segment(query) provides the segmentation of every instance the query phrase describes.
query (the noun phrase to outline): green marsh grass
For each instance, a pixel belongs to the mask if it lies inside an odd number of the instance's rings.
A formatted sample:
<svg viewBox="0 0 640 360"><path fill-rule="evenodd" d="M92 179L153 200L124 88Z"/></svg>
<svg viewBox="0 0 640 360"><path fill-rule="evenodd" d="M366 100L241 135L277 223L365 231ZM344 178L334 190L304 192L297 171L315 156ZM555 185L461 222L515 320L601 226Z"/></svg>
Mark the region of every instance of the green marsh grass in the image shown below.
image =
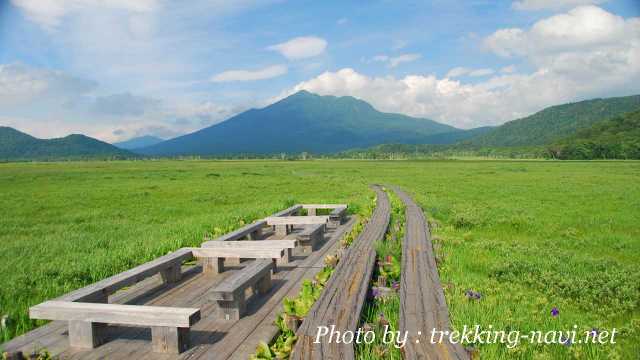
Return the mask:
<svg viewBox="0 0 640 360"><path fill-rule="evenodd" d="M476 346L482 358L552 359L557 358L636 358L640 349L640 163L630 161L588 162L518 161L126 161L116 162L17 163L0 164L0 316L8 315L0 340L7 340L40 324L27 319L28 307L138 265L182 246L199 245L205 232L222 233L297 202L347 202L357 213L371 197L370 183L401 185L424 208L432 223L441 280L444 286L454 328L461 329L464 324L528 330L568 330L575 324L582 329L620 329L616 345L521 345L511 350L500 344ZM479 302L465 297L466 289L483 293ZM550 316L551 307L559 308L559 317Z"/></svg>

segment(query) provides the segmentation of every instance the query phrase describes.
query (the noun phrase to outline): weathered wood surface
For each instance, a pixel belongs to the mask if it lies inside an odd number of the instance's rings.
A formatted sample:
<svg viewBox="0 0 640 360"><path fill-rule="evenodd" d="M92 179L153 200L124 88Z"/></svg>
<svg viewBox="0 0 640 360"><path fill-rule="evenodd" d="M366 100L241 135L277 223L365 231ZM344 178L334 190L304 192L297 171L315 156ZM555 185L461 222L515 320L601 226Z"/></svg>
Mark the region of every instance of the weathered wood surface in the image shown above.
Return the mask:
<svg viewBox="0 0 640 360"><path fill-rule="evenodd" d="M101 323L123 324L139 326L190 327L200 319L200 310L196 308L188 308L130 305L73 302L63 301L48 301L31 307L29 312L30 318L37 319L92 322Z"/></svg>
<svg viewBox="0 0 640 360"><path fill-rule="evenodd" d="M387 195L380 187L374 186L377 196L377 205L371 218L359 236L342 256L336 268L321 295L314 305L296 333L298 337L291 359L354 359L354 353L353 344L338 344L328 342L328 337L324 337L318 345L314 343L318 327L334 325L336 331L356 330L369 285L375 261L375 250L374 243L384 237L389 223L390 213L390 203Z"/></svg>
<svg viewBox="0 0 640 360"><path fill-rule="evenodd" d="M254 247L250 248L238 247L231 248L219 247L187 248L192 251L194 257L199 258L234 258L261 259L259 258L277 259L282 258L284 255L286 247L281 246L279 247L268 247L260 248Z"/></svg>
<svg viewBox="0 0 640 360"><path fill-rule="evenodd" d="M320 224L326 224L329 220L329 216L282 216L280 217L269 217L265 219L268 225L297 225Z"/></svg>
<svg viewBox="0 0 640 360"><path fill-rule="evenodd" d="M235 296L241 292L244 297L244 289L255 284L260 279L273 270L273 264L271 261L257 260L249 263L240 271L234 273L223 282L215 287L210 294L210 298L214 300L233 300Z"/></svg>
<svg viewBox="0 0 640 360"><path fill-rule="evenodd" d="M305 209L330 209L343 208L347 208L347 204L302 204L302 208Z"/></svg>
<svg viewBox="0 0 640 360"><path fill-rule="evenodd" d="M118 290L124 287L129 286L161 272L179 267L183 261L192 257L192 252L188 249L184 248L151 261L93 284L64 295L54 300L65 301L84 301L93 302L97 300L106 302L106 296L114 293Z"/></svg>
<svg viewBox="0 0 640 360"><path fill-rule="evenodd" d="M267 224L265 219L262 219L246 225L240 228L214 239L214 241L228 241L239 240L243 238L247 237L251 240L254 240L261 235L260 233ZM275 217L288 216L297 213L301 208L302 210L302 205L295 205L288 208L275 213L270 216Z"/></svg>
<svg viewBox="0 0 640 360"><path fill-rule="evenodd" d="M408 331L409 336L404 351L405 359L470 359L469 355L460 344L453 344L446 342L439 344L431 344L430 334L433 328L439 331L450 331L448 309L443 290L439 277L429 231L422 209L401 189L394 186L394 190L406 206L405 236L403 242L403 252L401 265L400 308L399 326L401 332ZM418 336L418 330L423 334Z"/></svg>
<svg viewBox="0 0 640 360"><path fill-rule="evenodd" d="M247 314L237 322L220 320L216 315L218 310L216 303L209 300L206 296L208 292L248 263L243 261L238 267L217 275L202 274L201 266L183 265L181 282L166 284L159 275L153 276L111 295L108 301L123 304L200 308L202 319L191 327L190 336L191 346L184 352L178 355L156 353L151 340L152 332L147 328L123 326L107 326L108 340L102 345L89 351L70 348L68 342L67 321L54 321L3 344L4 349L9 352L20 351L26 354L45 348L56 358L67 359L158 359L162 360L175 359L245 359L254 352L258 341L269 341L275 332L273 322L282 309L282 299L286 296L292 297L298 293L302 278L313 278L314 274L322 268L322 259L330 247L338 246L339 240L353 225L353 219L336 229L324 234L323 246L308 256L296 256L289 266L273 276L273 287L267 294L252 298L247 304ZM292 240L296 234L289 234Z"/></svg>
<svg viewBox="0 0 640 360"><path fill-rule="evenodd" d="M220 241L214 240L205 242L201 244L201 247L212 248L252 248L256 249L267 248L281 248L290 249L295 248L298 242L297 240L283 239L281 240L269 240L247 241Z"/></svg>

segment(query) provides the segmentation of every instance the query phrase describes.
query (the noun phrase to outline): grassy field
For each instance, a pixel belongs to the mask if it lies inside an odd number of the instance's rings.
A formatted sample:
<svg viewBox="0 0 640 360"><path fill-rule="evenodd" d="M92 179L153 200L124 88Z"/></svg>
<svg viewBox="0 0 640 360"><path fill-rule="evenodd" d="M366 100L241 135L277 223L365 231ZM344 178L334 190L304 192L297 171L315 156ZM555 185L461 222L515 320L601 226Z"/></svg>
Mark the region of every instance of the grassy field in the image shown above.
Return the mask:
<svg viewBox="0 0 640 360"><path fill-rule="evenodd" d="M204 232L222 233L297 202L348 202L357 213L370 200L369 182L393 183L409 191L427 212L433 225L440 272L455 328L475 324L496 329L547 330L571 330L575 323L580 330L617 328L619 332L616 345L521 345L509 350L505 345L475 345L483 358L501 358L506 355L517 358L635 358L640 350L640 162L397 161L393 162L339 161L276 162L268 161L149 161L145 162L96 162L21 164L0 164L0 316L8 315L0 339L6 340L37 325L26 318L27 307L116 273L177 248L200 244ZM468 299L467 290L482 293L481 299ZM549 313L554 307L560 311L557 317Z"/></svg>

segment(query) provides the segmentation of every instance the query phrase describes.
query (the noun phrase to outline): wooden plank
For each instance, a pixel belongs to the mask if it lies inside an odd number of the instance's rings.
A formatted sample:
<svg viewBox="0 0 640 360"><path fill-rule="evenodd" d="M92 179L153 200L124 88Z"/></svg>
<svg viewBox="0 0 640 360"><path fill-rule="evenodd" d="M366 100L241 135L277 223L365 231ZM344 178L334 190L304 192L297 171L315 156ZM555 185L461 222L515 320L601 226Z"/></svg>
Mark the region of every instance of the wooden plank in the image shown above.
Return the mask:
<svg viewBox="0 0 640 360"><path fill-rule="evenodd" d="M118 324L144 326L189 327L200 319L200 310L196 308L188 308L132 305L90 303L59 301L49 301L30 307L29 314L32 319L60 320Z"/></svg>
<svg viewBox="0 0 640 360"><path fill-rule="evenodd" d="M401 265L400 300L399 328L402 333L406 331L409 335L404 349L405 359L470 359L469 355L460 344L453 344L445 340L442 344L432 344L423 337L419 337L416 332L420 331L424 334L426 330L450 331L448 310L442 286L440 282L427 223L422 210L405 192L398 188L394 187L396 193L406 205L405 218L405 235L403 241L403 253Z"/></svg>
<svg viewBox="0 0 640 360"><path fill-rule="evenodd" d="M367 293L375 261L375 242L383 239L389 223L390 213L390 204L387 194L378 186L372 187L377 195L377 205L370 220L358 237L342 256L335 270L321 294L320 298L316 301L296 333L298 337L291 359L354 359L354 353L353 344L349 344L330 342L328 336L320 339L319 343L314 343L319 326L335 325L335 331L355 331L360 319L360 315Z"/></svg>
<svg viewBox="0 0 640 360"><path fill-rule="evenodd" d="M281 217L269 217L265 219L268 225L297 225L320 224L326 224L329 220L329 216L283 216Z"/></svg>
<svg viewBox="0 0 640 360"><path fill-rule="evenodd" d="M246 266L241 270L231 275L223 282L214 288L209 297L214 300L233 300L233 296L239 289L243 289L250 285L253 285L267 273L273 270L273 262L268 260L255 260Z"/></svg>
<svg viewBox="0 0 640 360"><path fill-rule="evenodd" d="M263 220L259 220L244 226L240 228L214 239L213 241L229 241L238 240L243 238L255 232L259 231L268 224Z"/></svg>
<svg viewBox="0 0 640 360"><path fill-rule="evenodd" d="M281 211L275 213L271 215L271 217L275 217L288 216L299 212L300 208L301 210L303 205L297 204Z"/></svg>
<svg viewBox="0 0 640 360"><path fill-rule="evenodd" d="M230 247L235 248L252 248L256 249L267 248L279 248L288 249L295 248L297 244L298 240L281 239L283 240L268 240L246 241L218 241L214 240L205 242L201 244L201 247L214 248L226 248Z"/></svg>
<svg viewBox="0 0 640 360"><path fill-rule="evenodd" d="M343 208L347 208L347 204L302 204L302 208L305 209L330 209Z"/></svg>
<svg viewBox="0 0 640 360"><path fill-rule="evenodd" d="M284 247L280 248L219 248L208 247L204 248L190 248L195 258L236 258L259 259L278 259L284 257Z"/></svg>
<svg viewBox="0 0 640 360"><path fill-rule="evenodd" d="M174 266L179 266L183 261L192 257L191 251L185 247L176 251L121 273L115 275L98 282L74 291L55 299L61 301L94 301L96 297L102 297L112 294L123 287L132 285L144 279Z"/></svg>

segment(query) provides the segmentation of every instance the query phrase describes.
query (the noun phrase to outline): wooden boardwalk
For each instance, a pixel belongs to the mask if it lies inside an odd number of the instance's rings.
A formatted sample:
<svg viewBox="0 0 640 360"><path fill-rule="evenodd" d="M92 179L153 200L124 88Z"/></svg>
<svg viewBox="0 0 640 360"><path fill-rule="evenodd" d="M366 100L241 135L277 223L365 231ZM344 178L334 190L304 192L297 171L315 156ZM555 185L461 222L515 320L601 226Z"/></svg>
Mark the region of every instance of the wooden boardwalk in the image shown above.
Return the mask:
<svg viewBox="0 0 640 360"><path fill-rule="evenodd" d="M179 355L152 352L150 328L108 325L107 342L92 350L82 350L68 347L67 321L54 321L3 344L4 350L10 352L22 351L26 355L45 349L55 357L68 359L246 359L253 353L259 341L269 342L278 331L273 323L278 313L282 312L282 299L286 296L293 297L298 293L302 279L311 278L322 268L324 256L338 251L340 239L354 225L354 218L346 223L328 231L324 236L322 246L308 256L296 255L288 265L279 267L279 271L273 275L273 286L265 296L254 297L247 305L247 314L238 321L224 321L216 316L217 304L207 299L205 295L246 263L217 275L203 273L200 265L182 267L182 280L173 284L165 284L159 275L151 277L109 297L109 303L200 308L202 317L200 321L191 327L191 347ZM286 237L293 239L301 229L297 228ZM274 234L263 234L268 239L273 238Z"/></svg>
<svg viewBox="0 0 640 360"><path fill-rule="evenodd" d="M361 310L366 297L376 256L374 243L384 238L389 223L390 213L390 204L387 194L379 187L375 185L374 189L377 194L377 205L369 222L359 236L342 256L334 272L321 295L312 308L297 332L298 338L291 359L354 359L354 350L352 344L343 344L329 343L327 336L320 344L314 344L318 326L328 326L335 325L335 329L341 331L349 330L355 331L359 323Z"/></svg>
<svg viewBox="0 0 640 360"><path fill-rule="evenodd" d="M446 342L431 345L431 332L433 328L439 331L450 331L447 305L437 269L429 230L422 209L401 189L394 187L396 193L406 205L406 212L405 237L403 243L403 249L400 294L400 309L399 326L401 332L408 331L409 335L404 349L405 359L469 359L469 355L460 344L453 344ZM418 330L423 334L418 336Z"/></svg>

